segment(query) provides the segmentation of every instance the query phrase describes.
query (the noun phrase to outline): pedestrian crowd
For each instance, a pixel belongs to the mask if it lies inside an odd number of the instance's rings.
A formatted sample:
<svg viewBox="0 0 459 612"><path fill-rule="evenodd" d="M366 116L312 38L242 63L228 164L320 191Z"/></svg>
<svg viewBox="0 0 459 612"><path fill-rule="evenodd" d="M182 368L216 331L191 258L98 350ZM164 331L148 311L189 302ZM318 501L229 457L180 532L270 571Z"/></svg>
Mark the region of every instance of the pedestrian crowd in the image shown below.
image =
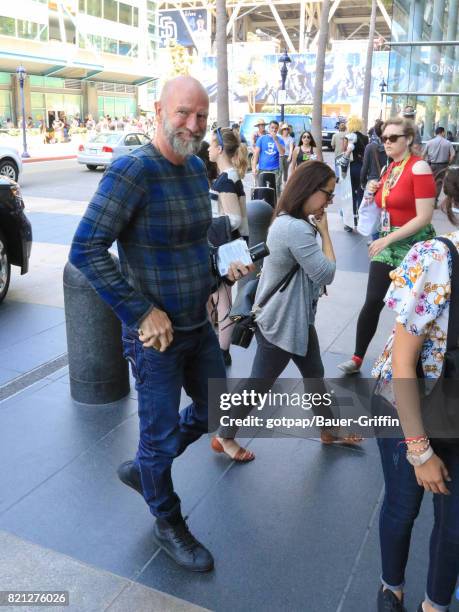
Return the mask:
<svg viewBox="0 0 459 612"><path fill-rule="evenodd" d="M296 138L287 124L259 122L250 143L253 148L252 173L261 186L265 172L274 176L276 199L267 237L268 251L258 279L251 281L253 308L248 317L258 345L249 377L260 393L267 392L291 361L298 369L307 390L321 394L327 389L315 320L320 301L336 274L336 257L326 215L338 187L348 180L352 221L348 228L353 233L365 195L377 219L369 247L370 267L366 297L357 322L356 345L352 358L339 366L347 376L359 373L384 304L396 312L395 328L372 370L377 382L372 402L375 411L384 401L400 416L402 431L397 438L379 437L378 442L386 488L380 519L382 574L376 602L379 611L403 612L404 572L409 554L411 532L424 492L433 492L435 509L426 590L418 611L448 610L459 572L459 439L443 440L429 436L420 413L421 398L417 386L398 388L396 380L438 379L444 376L446 364L458 374L459 361L450 337L458 333L458 301L454 312L451 305L459 271L454 263L459 247L459 230L438 239L431 223L437 192L434 165L452 160L439 132L421 157L413 152L417 140L415 124L404 116L377 122L368 140L358 117L340 123L332 142L336 162L333 170L324 161L312 133L306 130ZM226 368L231 366L230 348L233 335L231 313L233 286L253 271L254 265L232 260L226 273L219 268L210 236L218 236L222 246L237 239L244 245L250 241L249 209L242 180L249 164L247 145L241 141L238 126L212 128L208 145L202 146L207 127L209 100L203 85L189 76L167 82L155 107L157 127L152 142L113 162L102 178L75 235L69 258L122 320L124 356L130 361L137 388L140 435L135 458L119 465L119 479L142 496L155 519L154 539L179 565L193 571L210 571L215 564L211 552L189 531L172 478L172 462L208 429L208 379L226 379ZM255 460L255 453L237 443L237 426L221 426L211 439L211 449L241 464ZM451 222L458 223L455 211L459 201L459 169L451 166L445 173L443 207ZM323 426L319 434L322 444L363 444L361 436ZM253 406L235 405L228 411L233 423L248 415ZM117 240L121 267L115 265L108 249ZM192 401L180 411L182 388ZM107 117L96 123L90 129L106 129ZM325 417L332 413L322 407L313 411ZM235 288L244 292L250 283Z"/></svg>
<svg viewBox="0 0 459 612"><path fill-rule="evenodd" d="M90 135L108 131L136 131L144 133L151 137L153 136L155 129L155 121L153 117L149 116L112 116L107 114L95 119L91 113L82 118L79 113L68 116L63 112L55 113L50 111L47 122L42 118L34 120L31 116L27 117L25 124L26 130L38 130L43 136L44 142L48 144L66 142L70 141L72 134L81 129L86 130ZM2 128L8 130L15 129L15 125L10 118L6 118L2 123ZM18 120L17 128L22 129L22 116Z"/></svg>

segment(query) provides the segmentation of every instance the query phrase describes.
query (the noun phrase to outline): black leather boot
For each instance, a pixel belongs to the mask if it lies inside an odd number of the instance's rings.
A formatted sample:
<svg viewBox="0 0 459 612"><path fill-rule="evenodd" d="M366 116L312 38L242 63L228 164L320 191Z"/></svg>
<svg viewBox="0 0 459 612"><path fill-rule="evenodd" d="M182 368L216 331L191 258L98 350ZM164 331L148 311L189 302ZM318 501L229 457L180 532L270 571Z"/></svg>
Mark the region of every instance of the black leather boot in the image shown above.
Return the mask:
<svg viewBox="0 0 459 612"><path fill-rule="evenodd" d="M127 461L118 466L117 472L119 479L125 484L130 487L143 496L143 492L140 473L135 466L133 461Z"/></svg>
<svg viewBox="0 0 459 612"><path fill-rule="evenodd" d="M154 535L157 542L161 547L178 565L191 571L200 572L204 572L212 570L214 566L214 561L211 554L190 532L185 520L181 518L173 524L166 520L159 518L155 521L154 530Z"/></svg>
<svg viewBox="0 0 459 612"><path fill-rule="evenodd" d="M377 601L377 608L378 612L407 612L403 604L403 600L401 601L397 598L395 594L389 589L383 590L382 585L378 592Z"/></svg>

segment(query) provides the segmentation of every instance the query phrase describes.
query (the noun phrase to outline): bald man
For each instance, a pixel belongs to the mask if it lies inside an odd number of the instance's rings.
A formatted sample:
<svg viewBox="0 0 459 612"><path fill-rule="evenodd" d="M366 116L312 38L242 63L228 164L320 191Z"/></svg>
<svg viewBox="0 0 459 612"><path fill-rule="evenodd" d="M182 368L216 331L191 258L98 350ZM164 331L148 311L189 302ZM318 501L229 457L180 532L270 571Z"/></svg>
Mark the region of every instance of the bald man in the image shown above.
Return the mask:
<svg viewBox="0 0 459 612"><path fill-rule="evenodd" d="M206 131L209 101L206 91L198 81L190 77L179 77L166 83L155 108L158 126L154 142L114 161L104 174L74 237L69 258L72 264L78 267L122 321L124 354L130 362L136 383L140 424L140 439L135 459L122 464L118 469L120 479L143 496L156 520L153 531L156 541L179 565L193 571L207 571L213 568L213 556L190 532L182 516L180 499L174 490L171 474L172 461L207 430L208 378L225 378L225 369L218 341L208 320L206 306L212 287L207 230L212 218L206 173L203 162L196 156ZM230 267L229 280L235 281L250 270L237 262ZM116 239L118 246L120 270L115 266L108 250ZM179 413L182 387L193 401Z"/></svg>

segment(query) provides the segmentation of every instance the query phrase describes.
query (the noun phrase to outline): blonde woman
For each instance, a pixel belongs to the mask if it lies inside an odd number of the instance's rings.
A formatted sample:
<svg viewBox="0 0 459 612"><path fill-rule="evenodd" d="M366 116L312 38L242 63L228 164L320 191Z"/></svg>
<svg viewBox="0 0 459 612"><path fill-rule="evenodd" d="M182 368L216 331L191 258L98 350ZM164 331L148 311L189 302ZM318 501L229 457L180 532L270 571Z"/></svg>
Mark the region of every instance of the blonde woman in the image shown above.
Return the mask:
<svg viewBox="0 0 459 612"><path fill-rule="evenodd" d="M218 177L214 182L210 190L213 218L226 214L230 222L233 239L241 237L248 241L249 232L246 205L246 199L242 181L248 166L247 148L231 128L217 128L212 134L208 152L210 162L215 162L218 169ZM231 288L226 285L222 284L217 292L213 294L211 300L216 306L216 310L219 323L223 323L219 331L219 341L226 367L231 365L231 356L229 350L231 340L232 326L228 326L228 314L231 308Z"/></svg>
<svg viewBox="0 0 459 612"><path fill-rule="evenodd" d="M366 147L369 142L368 137L361 132L362 128L362 120L356 116L350 116L348 122L348 131L345 142L346 149L345 156L350 159L350 167L349 169L352 189L352 193L354 220L354 227L357 227L358 209L363 196L363 190L360 181L360 176L363 164L364 152ZM345 231L353 231L352 227L345 225Z"/></svg>

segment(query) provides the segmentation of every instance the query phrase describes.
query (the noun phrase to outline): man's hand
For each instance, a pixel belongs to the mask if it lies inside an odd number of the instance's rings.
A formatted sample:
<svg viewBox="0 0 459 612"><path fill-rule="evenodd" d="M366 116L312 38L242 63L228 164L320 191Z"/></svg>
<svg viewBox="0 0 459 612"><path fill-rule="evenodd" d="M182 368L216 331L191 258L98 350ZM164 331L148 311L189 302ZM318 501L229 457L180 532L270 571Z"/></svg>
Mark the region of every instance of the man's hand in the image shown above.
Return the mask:
<svg viewBox="0 0 459 612"><path fill-rule="evenodd" d="M173 330L171 322L166 313L160 309L154 308L142 321L139 328L139 338L145 348L153 348L163 353L173 341Z"/></svg>
<svg viewBox="0 0 459 612"><path fill-rule="evenodd" d="M448 471L445 465L438 455L434 454L428 461L421 466L414 468L417 481L419 485L423 487L427 491L448 495L451 494L445 483L451 481Z"/></svg>
<svg viewBox="0 0 459 612"><path fill-rule="evenodd" d="M255 265L253 263L249 265L244 265L241 261L237 261L231 263L229 267L228 272L226 275L229 281L234 282L242 278L248 274L256 269Z"/></svg>

